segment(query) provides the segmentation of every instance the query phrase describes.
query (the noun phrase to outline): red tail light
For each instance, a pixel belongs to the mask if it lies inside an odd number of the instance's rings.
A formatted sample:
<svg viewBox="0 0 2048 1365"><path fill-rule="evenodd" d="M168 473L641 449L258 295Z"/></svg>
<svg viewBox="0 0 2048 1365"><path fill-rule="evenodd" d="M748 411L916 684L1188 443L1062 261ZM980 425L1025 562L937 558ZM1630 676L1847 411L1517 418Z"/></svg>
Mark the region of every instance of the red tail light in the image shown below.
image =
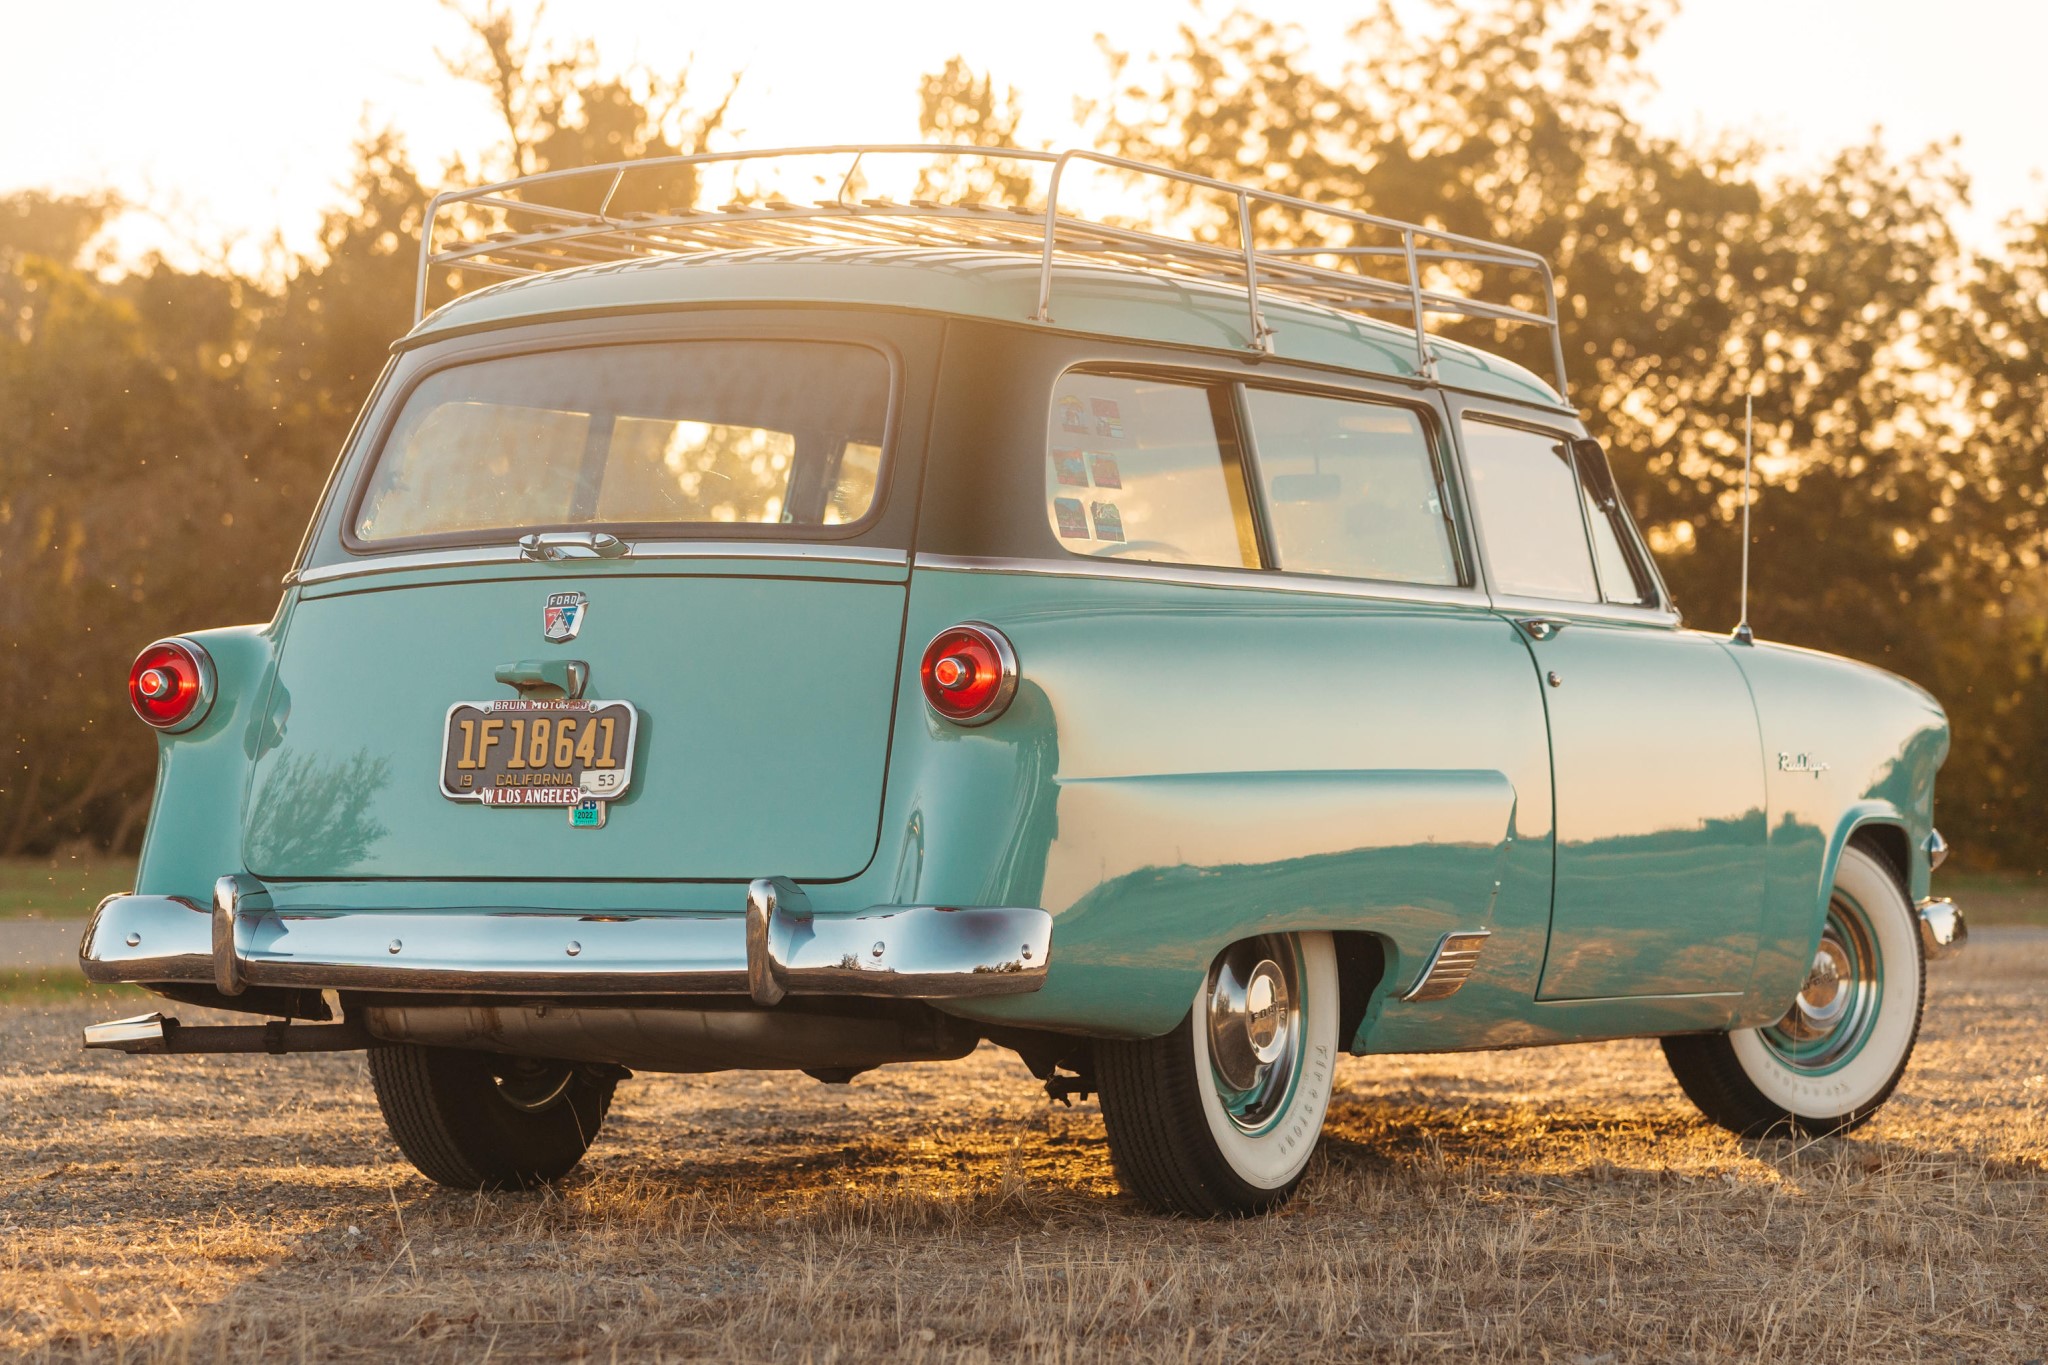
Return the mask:
<svg viewBox="0 0 2048 1365"><path fill-rule="evenodd" d="M192 641L177 638L160 640L146 647L135 660L129 678L129 693L136 715L154 728L173 733L191 729L205 718L214 696L214 668L207 651Z"/></svg>
<svg viewBox="0 0 2048 1365"><path fill-rule="evenodd" d="M1018 684L1017 656L1006 637L992 626L970 621L939 633L926 648L921 662L921 680L925 697L932 710L945 719L964 726L978 726L994 720L1008 707Z"/></svg>

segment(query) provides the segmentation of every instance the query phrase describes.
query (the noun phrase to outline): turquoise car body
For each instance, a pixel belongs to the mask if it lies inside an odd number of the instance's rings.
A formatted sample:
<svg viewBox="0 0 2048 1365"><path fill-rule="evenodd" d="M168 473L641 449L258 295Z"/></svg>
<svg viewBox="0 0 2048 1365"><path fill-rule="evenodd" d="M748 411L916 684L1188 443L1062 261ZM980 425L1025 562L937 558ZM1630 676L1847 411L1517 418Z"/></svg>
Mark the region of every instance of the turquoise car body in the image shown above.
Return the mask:
<svg viewBox="0 0 2048 1365"><path fill-rule="evenodd" d="M160 771L135 892L205 904L225 873L259 879L277 908L743 916L752 878L789 878L821 918L896 906L1039 906L1052 914L1051 961L1040 990L930 1002L981 1027L1106 1037L1155 1037L1178 1024L1218 951L1253 934L1330 930L1346 943L1346 1030L1353 1052L1444 1051L1752 1027L1781 1017L1812 962L1838 857L1853 838L1873 841L1927 897L1934 780L1949 743L1942 708L1912 683L1847 660L1686 629L1663 589L1643 608L1513 599L1496 592L1462 469L1460 421L1481 413L1573 438L1586 432L1549 387L1518 365L1436 341L1434 374L1418 374L1412 333L1303 305L1271 303L1272 355L1246 352L1241 295L1106 266L1061 269L1054 322L1030 322L1037 260L963 253L940 268L912 254L875 251L652 262L562 272L469 294L404 338L348 446L271 623L191 634L217 668L217 701L197 728L160 737ZM897 385L880 514L857 532L802 540L682 539L615 558L532 562L505 548L370 553L346 543L347 500L408 382L451 357L678 334L856 337L888 351ZM1424 411L1436 435L1472 582L1444 589L1086 558L1030 546L1052 383L1075 366L1125 367L1389 399ZM435 782L440 723L450 702L493 694L495 666L551 652L532 627L545 594L575 590L590 604L574 654L591 662L593 695L632 699L642 715L636 784L595 832L548 814L448 802ZM916 665L925 641L964 620L995 624L1015 644L1022 680L1010 709L986 727L956 727L926 707ZM1445 933L1491 932L1469 983L1447 999L1405 1000Z"/></svg>

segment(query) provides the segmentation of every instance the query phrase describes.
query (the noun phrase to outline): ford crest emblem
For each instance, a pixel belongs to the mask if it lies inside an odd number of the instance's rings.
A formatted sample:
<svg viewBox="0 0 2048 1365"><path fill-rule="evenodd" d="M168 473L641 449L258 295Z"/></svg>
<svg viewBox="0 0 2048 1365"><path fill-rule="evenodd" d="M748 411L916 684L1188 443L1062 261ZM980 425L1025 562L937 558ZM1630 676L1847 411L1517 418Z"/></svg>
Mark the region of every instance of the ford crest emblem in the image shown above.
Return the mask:
<svg viewBox="0 0 2048 1365"><path fill-rule="evenodd" d="M563 643L576 638L583 623L587 608L587 599L580 591L549 594L544 610L543 635L548 642Z"/></svg>

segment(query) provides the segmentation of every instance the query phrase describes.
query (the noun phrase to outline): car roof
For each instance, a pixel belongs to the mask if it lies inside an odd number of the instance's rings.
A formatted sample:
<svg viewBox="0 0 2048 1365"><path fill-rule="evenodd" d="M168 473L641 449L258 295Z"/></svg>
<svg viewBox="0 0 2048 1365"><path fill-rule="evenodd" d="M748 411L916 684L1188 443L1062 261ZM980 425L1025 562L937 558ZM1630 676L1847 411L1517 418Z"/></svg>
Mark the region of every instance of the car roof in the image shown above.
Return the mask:
<svg viewBox="0 0 2048 1365"><path fill-rule="evenodd" d="M565 269L514 279L460 296L421 320L406 344L422 344L456 332L570 315L716 304L837 304L905 309L1034 326L1043 263L1039 254L974 249L870 247L806 247L643 258ZM1249 322L1245 293L1207 281L1095 260L1053 258L1050 325L1064 331L1241 352L1247 349ZM1413 330L1315 304L1276 297L1261 297L1273 357L1397 379L1416 379L1418 364ZM1554 389L1522 365L1434 334L1428 340L1439 384L1554 408L1562 406Z"/></svg>

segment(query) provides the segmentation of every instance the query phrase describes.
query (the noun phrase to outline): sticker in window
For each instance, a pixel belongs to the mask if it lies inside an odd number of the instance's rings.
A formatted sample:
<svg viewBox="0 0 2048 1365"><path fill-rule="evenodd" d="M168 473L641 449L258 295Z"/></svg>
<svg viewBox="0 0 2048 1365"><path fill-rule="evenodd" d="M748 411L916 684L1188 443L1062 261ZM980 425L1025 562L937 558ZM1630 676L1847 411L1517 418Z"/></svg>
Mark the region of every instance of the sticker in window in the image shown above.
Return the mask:
<svg viewBox="0 0 2048 1365"><path fill-rule="evenodd" d="M1096 422L1096 434L1121 441L1125 435L1121 420L1120 405L1114 400L1098 398L1091 400L1090 408Z"/></svg>
<svg viewBox="0 0 2048 1365"><path fill-rule="evenodd" d="M1063 395L1058 399L1061 429L1067 432L1091 434L1093 430L1087 404L1082 398L1072 395Z"/></svg>
<svg viewBox="0 0 2048 1365"><path fill-rule="evenodd" d="M1075 450L1056 450L1051 453L1057 483L1068 486L1087 487L1089 483L1088 470L1082 452Z"/></svg>
<svg viewBox="0 0 2048 1365"><path fill-rule="evenodd" d="M1121 542L1125 540L1121 515L1116 504L1098 501L1090 504L1095 530L1095 538L1102 541Z"/></svg>
<svg viewBox="0 0 2048 1365"><path fill-rule="evenodd" d="M1088 523L1082 504L1079 499L1062 497L1053 501L1059 534L1062 538L1089 539Z"/></svg>
<svg viewBox="0 0 2048 1365"><path fill-rule="evenodd" d="M1119 489L1123 487L1115 455L1095 453L1088 456L1088 463L1094 486L1098 488L1111 489Z"/></svg>

